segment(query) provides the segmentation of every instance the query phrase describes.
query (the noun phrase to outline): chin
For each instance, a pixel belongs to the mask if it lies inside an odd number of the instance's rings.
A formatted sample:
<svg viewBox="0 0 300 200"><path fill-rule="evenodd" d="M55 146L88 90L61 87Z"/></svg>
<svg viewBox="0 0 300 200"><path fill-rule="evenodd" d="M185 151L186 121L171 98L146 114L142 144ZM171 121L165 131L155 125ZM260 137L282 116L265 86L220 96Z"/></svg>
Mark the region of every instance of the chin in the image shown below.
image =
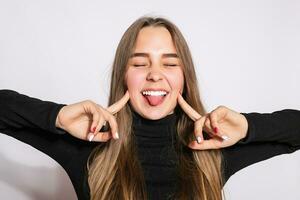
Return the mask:
<svg viewBox="0 0 300 200"><path fill-rule="evenodd" d="M147 119L154 120L156 120L161 119L174 112L173 111L169 111L155 110L151 110L153 111L146 110L148 111L143 111L141 116L142 116Z"/></svg>

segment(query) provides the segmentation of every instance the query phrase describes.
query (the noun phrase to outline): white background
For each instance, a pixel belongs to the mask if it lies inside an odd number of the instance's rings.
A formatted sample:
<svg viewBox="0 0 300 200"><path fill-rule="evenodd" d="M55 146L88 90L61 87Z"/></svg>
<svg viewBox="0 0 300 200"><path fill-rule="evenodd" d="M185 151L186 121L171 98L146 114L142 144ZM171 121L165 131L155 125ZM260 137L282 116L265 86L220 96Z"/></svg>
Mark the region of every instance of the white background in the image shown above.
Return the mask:
<svg viewBox="0 0 300 200"><path fill-rule="evenodd" d="M90 99L102 105L107 106L110 69L118 42L128 26L139 17L146 14L164 16L174 22L181 30L189 43L196 67L201 96L207 110L210 111L220 105L225 105L239 112L270 112L287 108L300 109L299 75L300 71L300 0L287 0L215 1L162 1L154 0L146 2L138 1L99 1L53 0L49 1L27 0L0 0L0 89L11 89L38 98L68 104ZM51 158L35 149L8 136L0 135L0 199L76 199L75 192L65 171ZM231 177L224 188L227 200L240 200L267 199L278 200L287 199L292 200L300 199L300 151L290 154L278 156L250 166Z"/></svg>

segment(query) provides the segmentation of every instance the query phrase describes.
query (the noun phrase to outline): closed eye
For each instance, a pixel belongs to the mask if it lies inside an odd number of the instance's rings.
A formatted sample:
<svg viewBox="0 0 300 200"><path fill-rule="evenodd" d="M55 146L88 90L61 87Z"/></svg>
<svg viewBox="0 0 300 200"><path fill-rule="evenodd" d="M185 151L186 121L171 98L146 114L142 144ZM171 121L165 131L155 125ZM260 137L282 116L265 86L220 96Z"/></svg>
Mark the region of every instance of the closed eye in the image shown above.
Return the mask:
<svg viewBox="0 0 300 200"><path fill-rule="evenodd" d="M177 64L164 64L164 66L177 66Z"/></svg>
<svg viewBox="0 0 300 200"><path fill-rule="evenodd" d="M137 67L142 67L147 65L145 64L135 64L132 66Z"/></svg>

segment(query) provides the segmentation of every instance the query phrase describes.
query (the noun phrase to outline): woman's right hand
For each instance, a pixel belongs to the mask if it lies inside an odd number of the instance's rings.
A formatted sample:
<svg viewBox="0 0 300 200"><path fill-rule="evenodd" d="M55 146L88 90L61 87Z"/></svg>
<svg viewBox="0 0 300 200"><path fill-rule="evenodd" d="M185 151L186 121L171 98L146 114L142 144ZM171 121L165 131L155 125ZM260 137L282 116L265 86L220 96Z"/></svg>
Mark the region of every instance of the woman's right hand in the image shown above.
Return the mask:
<svg viewBox="0 0 300 200"><path fill-rule="evenodd" d="M126 104L129 99L129 94L127 90L125 95L118 101L106 109L90 100L87 100L62 107L57 116L56 121L56 127L63 129L75 137L84 140L104 142L108 141L113 135L114 140L119 138L118 131L118 126L114 114L120 111ZM103 132L99 132L105 122L108 122L110 126L110 131Z"/></svg>

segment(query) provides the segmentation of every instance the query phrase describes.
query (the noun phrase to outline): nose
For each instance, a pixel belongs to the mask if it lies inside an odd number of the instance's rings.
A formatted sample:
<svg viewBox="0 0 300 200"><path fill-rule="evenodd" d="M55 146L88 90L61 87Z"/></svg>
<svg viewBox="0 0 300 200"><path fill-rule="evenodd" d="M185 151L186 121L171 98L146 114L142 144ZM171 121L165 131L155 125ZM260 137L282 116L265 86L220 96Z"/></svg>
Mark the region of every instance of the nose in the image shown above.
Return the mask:
<svg viewBox="0 0 300 200"><path fill-rule="evenodd" d="M151 66L146 78L148 81L152 81L156 82L163 79L163 75L161 71L159 66Z"/></svg>

